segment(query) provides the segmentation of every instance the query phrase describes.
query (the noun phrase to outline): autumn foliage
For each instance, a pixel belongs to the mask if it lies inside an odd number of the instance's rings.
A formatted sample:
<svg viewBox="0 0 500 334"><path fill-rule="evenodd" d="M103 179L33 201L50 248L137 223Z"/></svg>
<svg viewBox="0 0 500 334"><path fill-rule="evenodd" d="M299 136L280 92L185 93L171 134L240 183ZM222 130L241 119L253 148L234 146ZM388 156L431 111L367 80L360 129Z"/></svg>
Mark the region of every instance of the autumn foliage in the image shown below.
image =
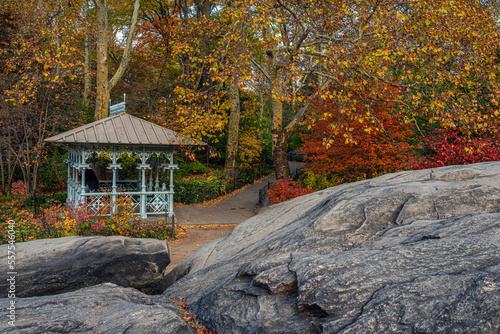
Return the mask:
<svg viewBox="0 0 500 334"><path fill-rule="evenodd" d="M335 100L330 99L317 102L313 109L313 115L308 119L312 124L310 131L301 135L304 144L301 149L306 155L306 169L317 174L332 174L348 182L355 181L376 176L382 173L398 170L400 161L407 158L412 148L408 141L413 134L411 126L404 122L403 118L393 112L391 103L374 102L369 104L359 103L346 110L341 109ZM314 122L312 118L320 119Z"/></svg>
<svg viewBox="0 0 500 334"><path fill-rule="evenodd" d="M411 169L422 169L440 167L450 165L462 165L474 163L500 160L500 134L478 137L469 137L456 130L446 130L440 129L435 131L430 135L420 138L424 144L426 149L429 154L424 157L415 157L404 166Z"/></svg>
<svg viewBox="0 0 500 334"><path fill-rule="evenodd" d="M270 204L276 204L294 198L308 194L314 192L314 190L305 188L302 187L299 182L295 182L288 179L280 179L273 183L268 191L268 195L270 200Z"/></svg>

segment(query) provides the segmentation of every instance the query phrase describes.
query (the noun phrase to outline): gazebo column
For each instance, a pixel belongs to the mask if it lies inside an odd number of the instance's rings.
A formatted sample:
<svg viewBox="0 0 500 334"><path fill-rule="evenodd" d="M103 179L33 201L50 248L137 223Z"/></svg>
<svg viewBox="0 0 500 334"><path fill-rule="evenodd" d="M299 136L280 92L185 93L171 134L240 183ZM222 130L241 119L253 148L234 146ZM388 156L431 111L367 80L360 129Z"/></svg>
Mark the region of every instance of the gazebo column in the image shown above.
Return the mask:
<svg viewBox="0 0 500 334"><path fill-rule="evenodd" d="M170 162L168 163L162 163L161 166L164 171L169 168L170 174L169 180L170 178L169 187L169 192L167 198L168 207L167 210L167 216L169 217L173 217L174 215L173 207L174 189L174 169L178 169L178 165L174 164L174 161L173 152L169 152L168 156Z"/></svg>
<svg viewBox="0 0 500 334"><path fill-rule="evenodd" d="M174 187L173 181L174 175L174 170L178 168L176 165L170 165L172 166L170 169L170 175L168 203L168 209L167 213L168 217L172 217L174 215L173 208Z"/></svg>
<svg viewBox="0 0 500 334"><path fill-rule="evenodd" d="M79 195L78 194L76 190L78 179L78 174L75 163L72 166L72 171L73 175L71 184L72 186L72 194L73 206L77 205Z"/></svg>
<svg viewBox="0 0 500 334"><path fill-rule="evenodd" d="M152 161L150 164L151 166L149 174L149 178L148 191L152 191L153 189L153 170Z"/></svg>
<svg viewBox="0 0 500 334"><path fill-rule="evenodd" d="M65 159L65 161L63 162L67 163L68 166L67 171L67 197L66 204L69 204L71 201L73 196L71 192L72 192L71 181L72 181L71 178L72 177L71 172L71 162L69 159Z"/></svg>
<svg viewBox="0 0 500 334"><path fill-rule="evenodd" d="M74 162L75 164L74 157L74 151L71 145L68 149L68 156L65 160L68 166L67 185L67 198L66 203L67 207L74 206L75 197L74 190Z"/></svg>
<svg viewBox="0 0 500 334"><path fill-rule="evenodd" d="M158 191L160 190L159 177L159 165L157 161L156 167L156 171L155 186L155 190Z"/></svg>
<svg viewBox="0 0 500 334"><path fill-rule="evenodd" d="M86 205L86 188L85 177L85 173L87 169L90 169L90 165L88 164L80 164L78 167L78 169L81 173L81 183L79 189L80 196L80 200L85 207Z"/></svg>
<svg viewBox="0 0 500 334"><path fill-rule="evenodd" d="M90 169L90 165L85 162L85 148L82 148L80 154L80 162L77 167L78 171L81 172L81 184L79 194L80 192L80 200L84 206L85 207L87 203L86 202L86 194L85 173L87 169Z"/></svg>
<svg viewBox="0 0 500 334"><path fill-rule="evenodd" d="M115 214L117 206L116 203L118 195L117 188L117 176L118 170L122 168L121 167L117 162L118 158L117 155L116 150L117 149L113 148L112 162L107 168L111 170L112 170L112 202L113 204L111 209L113 214L114 212Z"/></svg>
<svg viewBox="0 0 500 334"><path fill-rule="evenodd" d="M72 193L73 191L73 197L74 201L73 206L78 206L80 199L80 187L80 183L79 170L78 166L80 163L80 157L79 153L77 149L75 149L73 154L74 158L74 162L72 167L73 171L73 180L72 184L73 188Z"/></svg>
<svg viewBox="0 0 500 334"><path fill-rule="evenodd" d="M141 218L147 218L146 201L147 197L146 193L147 189L146 180L146 170L151 169L150 164L143 163L136 167L140 170L141 178L141 185L140 206L140 212Z"/></svg>

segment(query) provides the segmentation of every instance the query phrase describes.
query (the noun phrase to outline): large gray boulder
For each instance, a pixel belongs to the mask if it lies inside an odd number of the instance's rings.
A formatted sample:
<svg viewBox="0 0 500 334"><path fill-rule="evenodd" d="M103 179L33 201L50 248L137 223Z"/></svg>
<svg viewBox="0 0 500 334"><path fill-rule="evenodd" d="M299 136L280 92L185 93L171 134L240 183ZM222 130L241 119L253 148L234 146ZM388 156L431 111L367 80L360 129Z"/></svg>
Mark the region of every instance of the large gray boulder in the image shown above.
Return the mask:
<svg viewBox="0 0 500 334"><path fill-rule="evenodd" d="M125 288L109 283L103 284L59 295L15 299L15 321L12 325L8 323L9 319L5 315L0 323L0 333L30 334L35 333L61 333L116 334L120 333L135 334L155 333L176 334L195 333L180 317L178 312L168 299L162 296L148 296L132 288ZM10 302L9 298L0 299L0 312L3 316L8 313L7 306Z"/></svg>
<svg viewBox="0 0 500 334"><path fill-rule="evenodd" d="M207 244L168 274L155 289L172 299L186 296L191 310L209 327L221 333L390 333L500 333L500 162L389 174L374 179L339 186L281 203L235 227L229 236Z"/></svg>
<svg viewBox="0 0 500 334"><path fill-rule="evenodd" d="M162 278L165 269L170 262L170 256L168 246L165 241L153 239L137 239L118 236L104 237L99 236L87 237L72 236L63 238L38 240L27 242L16 243L16 297L40 296L67 292L102 283L110 282L122 286L148 290ZM12 271L8 269L7 252L8 245L1 245L0 250L0 272L5 273ZM7 297L8 280L2 279L0 283L0 297Z"/></svg>

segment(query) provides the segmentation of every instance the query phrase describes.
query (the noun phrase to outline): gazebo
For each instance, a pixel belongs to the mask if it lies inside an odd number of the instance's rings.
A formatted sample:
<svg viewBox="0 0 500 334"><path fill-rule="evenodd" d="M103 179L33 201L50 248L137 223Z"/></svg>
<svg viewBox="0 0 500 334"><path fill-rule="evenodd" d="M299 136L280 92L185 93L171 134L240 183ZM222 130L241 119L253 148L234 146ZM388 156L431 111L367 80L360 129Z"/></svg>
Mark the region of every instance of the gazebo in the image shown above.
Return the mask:
<svg viewBox="0 0 500 334"><path fill-rule="evenodd" d="M107 206L110 212L116 212L116 200L120 197L130 198L130 202L134 209L136 214L140 214L141 218L146 218L150 215L165 214L169 217L173 217L173 198L174 194L173 173L178 167L174 162L174 150L182 145L187 146L207 145L202 142L197 143L176 132L125 113L124 102L110 108L111 116L85 125L46 139L46 142L66 144L68 148L68 158L64 161L68 164L67 201L68 206L81 206L96 213ZM90 190L85 180L85 172L92 167L90 163L96 161L95 157L104 155L112 160L106 168L112 170L112 180L99 180L99 188L94 191ZM121 157L126 154L137 157L138 167L138 180L118 180L118 171L121 167ZM168 187L164 183L160 185L159 174L160 168L164 171L170 170L170 181Z"/></svg>

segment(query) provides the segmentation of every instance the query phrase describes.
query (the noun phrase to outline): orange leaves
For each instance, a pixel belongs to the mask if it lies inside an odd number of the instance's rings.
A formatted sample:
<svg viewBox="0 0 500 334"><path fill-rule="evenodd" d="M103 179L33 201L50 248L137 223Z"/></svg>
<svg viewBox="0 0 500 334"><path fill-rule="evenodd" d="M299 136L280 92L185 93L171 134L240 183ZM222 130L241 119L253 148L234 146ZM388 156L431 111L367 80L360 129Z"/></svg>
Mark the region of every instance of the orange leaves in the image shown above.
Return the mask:
<svg viewBox="0 0 500 334"><path fill-rule="evenodd" d="M343 113L338 112L339 108L338 103L331 101L318 101L313 108L313 115L321 115L327 109L330 116L317 119L311 126L311 132L301 135L304 142L301 150L308 155L306 159L307 170L320 174L335 174L347 181L353 181L377 175L381 173L396 170L398 166L397 161L405 158L411 151L411 146L406 142L412 134L410 126L404 123L402 117L393 114L391 103L374 102L358 103L353 105ZM388 90L385 97L389 101L392 94L397 94L395 90Z"/></svg>

